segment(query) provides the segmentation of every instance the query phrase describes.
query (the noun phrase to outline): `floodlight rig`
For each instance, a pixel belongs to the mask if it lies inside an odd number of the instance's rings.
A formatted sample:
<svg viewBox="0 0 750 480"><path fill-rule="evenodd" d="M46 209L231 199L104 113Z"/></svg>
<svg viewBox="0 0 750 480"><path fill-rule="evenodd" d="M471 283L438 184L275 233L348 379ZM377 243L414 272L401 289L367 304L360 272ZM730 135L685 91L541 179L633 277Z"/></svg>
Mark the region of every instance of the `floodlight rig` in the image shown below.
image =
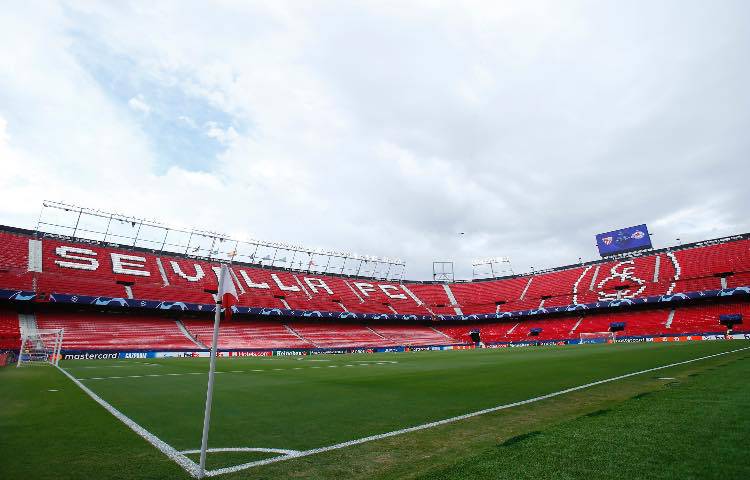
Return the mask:
<svg viewBox="0 0 750 480"><path fill-rule="evenodd" d="M222 233L194 228L190 229L168 226L156 220L134 217L118 213L78 206L62 202L44 200L42 204L36 228L38 237L53 236L135 248L144 248L157 253L173 253L211 261L239 261L266 267L294 268L298 255L307 257L307 266L299 260L299 271L323 274L332 273L361 276L386 280L401 281L407 267L403 260L386 257L362 256L346 252L333 251L290 244L252 239L248 240L239 240ZM316 257L325 260L323 268L317 268ZM115 233L112 229L119 226L130 231ZM152 233L151 238L147 238L143 231ZM86 226L90 224L101 225L97 227Z"/></svg>
<svg viewBox="0 0 750 480"><path fill-rule="evenodd" d="M506 256L501 256L497 257L493 257L477 259L472 262L472 279L485 278L496 278L501 276L514 275L511 263L510 257ZM487 268L489 268L489 272L487 272Z"/></svg>

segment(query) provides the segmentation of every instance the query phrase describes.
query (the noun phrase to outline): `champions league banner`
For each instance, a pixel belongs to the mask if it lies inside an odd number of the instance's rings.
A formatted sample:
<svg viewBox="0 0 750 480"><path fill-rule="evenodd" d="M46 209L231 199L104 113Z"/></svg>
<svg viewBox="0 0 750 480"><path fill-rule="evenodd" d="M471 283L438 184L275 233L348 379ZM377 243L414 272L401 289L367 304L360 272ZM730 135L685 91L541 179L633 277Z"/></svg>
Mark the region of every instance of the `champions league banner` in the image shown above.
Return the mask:
<svg viewBox="0 0 750 480"><path fill-rule="evenodd" d="M596 241L599 252L602 257L638 250L648 249L652 248L649 233L646 224L630 227L609 232L597 234Z"/></svg>
<svg viewBox="0 0 750 480"><path fill-rule="evenodd" d="M557 313L579 312L593 310L630 307L635 305L656 304L667 305L696 299L736 297L741 298L750 297L750 286L741 286L727 289L680 293L613 300L601 300L597 302L550 307L519 311L510 311L487 314L455 315L438 315L434 316L391 314L368 314L348 312L328 312L232 306L234 314L278 317L317 318L349 320L376 320L423 321L427 320L444 321L464 321L513 319ZM48 297L50 302L80 304L121 308L138 308L200 312L214 312L214 305L179 302L163 302L147 300L52 294Z"/></svg>

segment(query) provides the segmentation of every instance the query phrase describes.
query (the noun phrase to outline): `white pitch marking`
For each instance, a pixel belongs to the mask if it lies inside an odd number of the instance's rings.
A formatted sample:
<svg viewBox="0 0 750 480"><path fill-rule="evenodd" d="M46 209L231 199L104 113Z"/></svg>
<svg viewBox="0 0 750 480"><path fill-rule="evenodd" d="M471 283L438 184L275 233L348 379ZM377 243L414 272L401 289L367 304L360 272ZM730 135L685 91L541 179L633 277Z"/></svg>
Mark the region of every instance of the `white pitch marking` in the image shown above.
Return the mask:
<svg viewBox="0 0 750 480"><path fill-rule="evenodd" d="M466 419L514 407L532 403L603 384L647 373L703 360L750 349L750 346L738 349L719 353L684 361L643 370L605 379L520 401L489 408L433 422L344 442L328 446L302 451L292 454L279 456L215 470L206 471L206 476L215 476L227 473L231 473L255 467L313 455L395 436L416 431L428 429Z"/></svg>
<svg viewBox="0 0 750 480"><path fill-rule="evenodd" d="M153 377L174 376L197 375L205 375L205 372L186 372L184 373L170 373L154 374L138 375L122 376L100 377L76 378L81 381L116 379L138 378ZM308 367L278 368L269 369L275 371L296 370L322 368L322 366L310 366ZM242 370L228 371L218 371L215 373L237 373L260 372L267 371L260 369L254 369L247 371ZM328 365L324 368L350 367L357 366L370 366L375 364L360 364L358 365L350 364L344 365ZM387 363L382 365L388 365Z"/></svg>
<svg viewBox="0 0 750 480"><path fill-rule="evenodd" d="M280 453L286 455L293 455L301 452L297 450L279 449L270 448L248 447L229 447L227 448L211 448L207 449L207 453L234 452L253 452L276 453ZM183 454L193 454L200 453L199 448L194 450L186 450L179 452Z"/></svg>
<svg viewBox="0 0 750 480"><path fill-rule="evenodd" d="M660 377L657 379L662 380L673 380L676 378L672 377Z"/></svg>
<svg viewBox="0 0 750 480"><path fill-rule="evenodd" d="M200 468L197 464L168 444L145 429L115 408L110 404L104 400L65 370L58 366L55 367L71 380L88 395L110 413L136 433L163 453L170 459L174 461L192 476L197 478L200 472Z"/></svg>
<svg viewBox="0 0 750 480"><path fill-rule="evenodd" d="M49 389L48 392L58 392L58 390L56 389Z"/></svg>

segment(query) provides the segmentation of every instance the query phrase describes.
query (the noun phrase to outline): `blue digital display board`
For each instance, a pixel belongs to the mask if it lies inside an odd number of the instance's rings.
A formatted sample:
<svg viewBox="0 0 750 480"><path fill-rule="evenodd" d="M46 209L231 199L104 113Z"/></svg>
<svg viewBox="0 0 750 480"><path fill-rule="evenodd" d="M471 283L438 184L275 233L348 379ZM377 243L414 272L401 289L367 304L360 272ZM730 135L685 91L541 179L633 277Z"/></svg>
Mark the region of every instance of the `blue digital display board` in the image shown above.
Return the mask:
<svg viewBox="0 0 750 480"><path fill-rule="evenodd" d="M607 256L632 251L652 248L649 232L646 225L642 224L596 235L596 242L601 256Z"/></svg>

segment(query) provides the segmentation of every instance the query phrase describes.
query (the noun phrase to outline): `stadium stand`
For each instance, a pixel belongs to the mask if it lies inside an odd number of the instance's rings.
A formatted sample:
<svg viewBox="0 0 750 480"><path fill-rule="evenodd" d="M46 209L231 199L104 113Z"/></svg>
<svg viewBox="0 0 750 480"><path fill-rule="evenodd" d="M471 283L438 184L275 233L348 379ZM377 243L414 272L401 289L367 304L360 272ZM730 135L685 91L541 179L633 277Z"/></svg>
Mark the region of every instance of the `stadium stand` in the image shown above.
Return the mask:
<svg viewBox="0 0 750 480"><path fill-rule="evenodd" d="M183 334L174 320L133 314L120 314L65 312L41 312L36 315L37 326L41 329L49 329L64 328L63 349L74 350L107 350L130 349L138 350L151 349L195 349L199 348L192 340Z"/></svg>
<svg viewBox="0 0 750 480"><path fill-rule="evenodd" d="M295 322L289 325L293 330L316 347L323 348L382 346L392 345L393 343L388 341L381 335L361 324L332 324L329 322Z"/></svg>
<svg viewBox="0 0 750 480"><path fill-rule="evenodd" d="M285 325L280 323L266 322L231 321L222 323L220 327L218 348L225 349L245 349L284 348L288 349L301 348L314 348L313 344L299 336ZM205 320L187 320L183 322L187 329L196 339L207 347L212 347L213 322Z"/></svg>
<svg viewBox="0 0 750 480"><path fill-rule="evenodd" d="M577 339L580 334L607 331L612 323L625 323L625 329L617 334L627 336L696 334L701 333L721 334L727 330L717 319L722 313L750 313L747 301L725 300L637 310L596 311L581 315L546 315L545 308L623 299L750 286L750 240L746 235L553 269L541 273L445 284L431 282L387 281L342 275L318 274L245 264L232 265L232 273L239 292L239 306L279 309L276 321L241 318L222 325L220 349L285 348L319 348L470 343L469 330L480 329L483 342L517 342ZM175 254L78 241L8 228L0 228L0 291L37 293L36 304L59 294L80 296L210 304L214 302L217 263ZM183 325L171 318L133 314L49 312L51 306L36 315L39 328L65 326L65 349L196 349L210 346L210 320L188 319ZM322 312L417 315L428 319L438 315L467 315L540 309L537 315L504 321L469 321L461 326L445 321L436 329L423 322L387 323L284 319L282 309ZM17 345L19 336L17 312L10 303L0 310L0 345ZM750 321L735 326L734 332L748 332Z"/></svg>
<svg viewBox="0 0 750 480"><path fill-rule="evenodd" d="M4 308L0 307L0 350L10 349L14 350L20 348L20 332L18 315L15 311L8 308Z"/></svg>
<svg viewBox="0 0 750 480"><path fill-rule="evenodd" d="M415 325L372 325L370 328L377 334L392 344L401 345L434 345L455 343L455 340L451 338L446 334L430 327Z"/></svg>

